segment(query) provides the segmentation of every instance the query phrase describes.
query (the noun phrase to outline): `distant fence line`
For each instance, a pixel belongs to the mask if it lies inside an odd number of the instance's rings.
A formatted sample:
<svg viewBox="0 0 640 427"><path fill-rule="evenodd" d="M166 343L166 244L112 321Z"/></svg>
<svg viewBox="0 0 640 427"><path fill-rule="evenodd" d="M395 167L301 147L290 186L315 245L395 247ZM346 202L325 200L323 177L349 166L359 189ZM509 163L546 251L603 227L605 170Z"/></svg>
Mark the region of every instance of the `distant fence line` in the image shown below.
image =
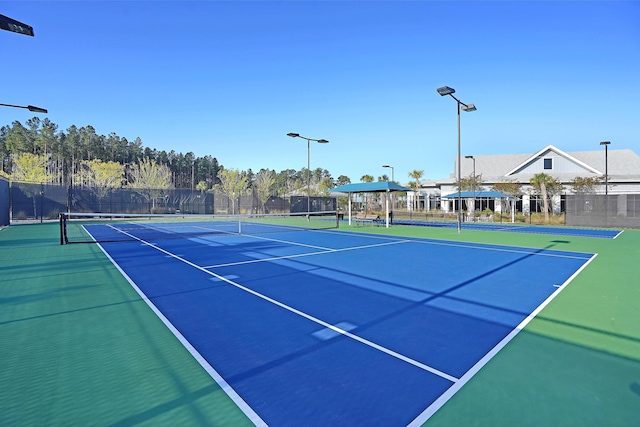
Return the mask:
<svg viewBox="0 0 640 427"><path fill-rule="evenodd" d="M264 205L253 189L233 201L223 193L181 189L159 190L147 190L124 187L112 189L108 189L14 182L10 183L0 177L0 226L8 225L10 220L38 220L57 219L62 212L141 213L227 214L304 212L308 209L307 196L292 196L286 197L270 196ZM566 214L565 223L570 226L640 228L640 194L618 194L602 195L566 195ZM337 210L337 199L333 197L312 197L309 204L312 212Z"/></svg>
<svg viewBox="0 0 640 427"><path fill-rule="evenodd" d="M253 189L233 201L223 193L180 189L152 190L129 188L104 189L88 187L80 187L12 182L7 188L7 204L12 220L33 220L56 219L61 212L143 213L224 214L306 212L308 208L307 196L276 197L271 195L264 205ZM337 200L332 197L311 197L310 205L312 212L337 210ZM0 211L2 208L2 188L0 179Z"/></svg>

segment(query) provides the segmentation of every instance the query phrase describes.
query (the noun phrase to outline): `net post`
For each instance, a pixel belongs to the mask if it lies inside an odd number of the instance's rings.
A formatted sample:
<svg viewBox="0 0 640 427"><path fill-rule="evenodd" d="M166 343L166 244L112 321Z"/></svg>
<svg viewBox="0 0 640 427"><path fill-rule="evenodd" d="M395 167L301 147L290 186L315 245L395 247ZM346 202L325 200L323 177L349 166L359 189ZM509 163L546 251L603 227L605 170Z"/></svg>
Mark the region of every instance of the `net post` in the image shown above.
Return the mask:
<svg viewBox="0 0 640 427"><path fill-rule="evenodd" d="M59 218L60 224L60 245L64 245L65 244L64 233L65 222L64 219L65 214L64 213L60 213L60 220Z"/></svg>

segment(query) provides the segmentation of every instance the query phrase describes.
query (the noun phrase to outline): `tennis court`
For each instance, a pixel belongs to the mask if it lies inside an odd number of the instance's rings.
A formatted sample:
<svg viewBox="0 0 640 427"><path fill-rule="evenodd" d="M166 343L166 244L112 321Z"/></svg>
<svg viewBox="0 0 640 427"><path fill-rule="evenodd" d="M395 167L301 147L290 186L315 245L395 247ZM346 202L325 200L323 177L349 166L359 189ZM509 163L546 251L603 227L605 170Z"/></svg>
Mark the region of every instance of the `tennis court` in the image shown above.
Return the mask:
<svg viewBox="0 0 640 427"><path fill-rule="evenodd" d="M287 231L250 235L210 233L180 239L160 237L157 232L176 234L176 224L127 227L125 237L111 225L93 224L85 228L105 242L98 245L59 245L53 225L11 226L0 234L0 249L14 248L1 262L4 278L0 293L3 311L0 329L3 341L17 344L0 350L3 360L3 424L12 425L81 423L99 425L239 425L245 422L274 425L401 425L514 422L527 413L525 425L552 420L557 425L573 425L576 420L613 421L608 425L626 425L638 415L631 404L640 394L634 392L640 370L635 351L640 341L632 332L630 312L601 303L604 294L632 302L635 288L608 282L598 286L588 278L614 277L621 284L629 272L597 272L605 265L627 264L633 230L615 240L530 236L525 248L524 239L511 240L508 233L467 232L460 237L455 231L409 227L373 228L364 233L341 230ZM567 306L597 307L605 317L614 308L622 324L598 324L594 309L580 317ZM134 228L153 228L155 238L135 238ZM121 275L99 258L103 257L126 275L126 286L119 285ZM578 395L557 405L549 402L571 393ZM587 404L580 396L598 396L599 402ZM197 363L212 385L192 366ZM130 295L136 287L143 299ZM628 249L614 255L617 246Z"/></svg>
<svg viewBox="0 0 640 427"><path fill-rule="evenodd" d="M460 243L388 237L321 230L271 232L267 234L228 234L228 229L206 222L175 223L154 222L150 225L133 224L86 225L85 229L99 240L106 254L199 362L256 425L402 425L423 423L507 342L593 258L592 254ZM195 229L204 236L173 239L175 233L190 233ZM521 277L520 270L542 271L541 276ZM116 242L125 234L130 242Z"/></svg>

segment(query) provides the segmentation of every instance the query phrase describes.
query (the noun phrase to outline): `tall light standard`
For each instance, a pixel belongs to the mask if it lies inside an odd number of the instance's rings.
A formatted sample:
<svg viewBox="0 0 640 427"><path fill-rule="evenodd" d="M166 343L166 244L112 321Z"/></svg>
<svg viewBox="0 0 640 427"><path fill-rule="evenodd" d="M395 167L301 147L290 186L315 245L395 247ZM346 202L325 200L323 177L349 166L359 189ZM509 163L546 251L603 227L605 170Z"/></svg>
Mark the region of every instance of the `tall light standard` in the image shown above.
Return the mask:
<svg viewBox="0 0 640 427"><path fill-rule="evenodd" d="M610 145L610 141L602 141L599 145L604 145L605 149L605 226L609 225L608 224L608 145Z"/></svg>
<svg viewBox="0 0 640 427"><path fill-rule="evenodd" d="M437 89L437 92L442 96L450 95L457 103L457 114L458 136L458 160L457 164L458 186L458 223L457 225L459 234L461 231L461 211L462 207L461 196L461 164L460 129L460 116L461 104L462 106L462 110L466 112L472 112L477 110L474 104L467 104L463 103L454 96L455 89L447 86L444 86Z"/></svg>
<svg viewBox="0 0 640 427"><path fill-rule="evenodd" d="M599 143L601 144L599 145L604 145L605 149L605 196L609 195L608 194L608 145L612 144L611 143L610 141L603 141Z"/></svg>
<svg viewBox="0 0 640 427"><path fill-rule="evenodd" d="M394 176L394 167L389 165L384 165L381 167L386 168L391 168L392 170L392 182L394 182L395 181Z"/></svg>
<svg viewBox="0 0 640 427"><path fill-rule="evenodd" d="M473 179L472 183L473 189L473 217L475 221L475 208L476 188L476 160L474 156L468 155L464 157L473 160ZM480 208L482 208L482 201L481 204Z"/></svg>
<svg viewBox="0 0 640 427"><path fill-rule="evenodd" d="M297 133L288 133L287 136L294 138L299 138L307 140L308 146L308 156L307 179L307 187L308 205L307 214L311 213L310 204L310 198L311 194L310 189L310 142L313 141L318 143L323 144L329 143L329 141L324 139L315 139L309 138L302 136Z"/></svg>
<svg viewBox="0 0 640 427"><path fill-rule="evenodd" d="M392 170L392 182L395 182L394 173L394 167L390 165L384 165L381 167L386 168L391 168ZM395 209L395 198L393 194L392 195L392 210Z"/></svg>

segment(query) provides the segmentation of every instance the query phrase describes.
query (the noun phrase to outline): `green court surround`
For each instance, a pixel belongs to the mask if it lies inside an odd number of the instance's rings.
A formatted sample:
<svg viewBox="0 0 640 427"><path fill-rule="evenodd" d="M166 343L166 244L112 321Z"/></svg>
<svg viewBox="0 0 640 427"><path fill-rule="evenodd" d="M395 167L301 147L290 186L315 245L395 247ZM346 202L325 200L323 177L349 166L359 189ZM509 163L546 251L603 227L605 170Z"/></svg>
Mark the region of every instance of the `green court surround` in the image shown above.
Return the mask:
<svg viewBox="0 0 640 427"><path fill-rule="evenodd" d="M57 223L14 225L0 230L0 399L0 426L71 425L122 426L130 425L233 426L250 424L243 414L159 320L95 244L60 245ZM627 230L615 240L578 237L489 232L402 226L355 228L340 225L344 230L564 250L594 252L599 256L517 336L427 422L428 426L467 425L518 426L621 426L640 425L640 234L639 230ZM523 271L525 275L545 272ZM445 260L453 265L460 260Z"/></svg>

